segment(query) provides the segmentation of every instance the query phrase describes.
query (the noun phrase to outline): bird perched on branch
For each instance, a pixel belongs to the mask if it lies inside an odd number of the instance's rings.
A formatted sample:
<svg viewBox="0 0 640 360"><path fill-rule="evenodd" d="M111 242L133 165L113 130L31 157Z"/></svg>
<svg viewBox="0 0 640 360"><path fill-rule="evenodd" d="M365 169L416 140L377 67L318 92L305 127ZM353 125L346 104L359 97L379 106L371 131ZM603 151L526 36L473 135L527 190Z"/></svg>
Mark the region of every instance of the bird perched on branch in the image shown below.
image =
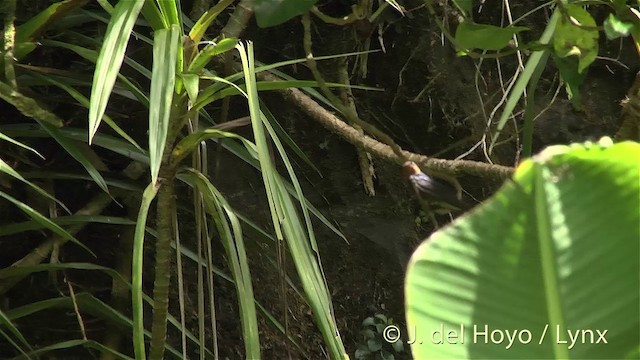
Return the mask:
<svg viewBox="0 0 640 360"><path fill-rule="evenodd" d="M463 199L458 198L456 189L448 184L426 174L422 172L418 165L411 161L406 161L403 165L403 176L408 179L421 203L437 203L454 210L468 210L472 205Z"/></svg>

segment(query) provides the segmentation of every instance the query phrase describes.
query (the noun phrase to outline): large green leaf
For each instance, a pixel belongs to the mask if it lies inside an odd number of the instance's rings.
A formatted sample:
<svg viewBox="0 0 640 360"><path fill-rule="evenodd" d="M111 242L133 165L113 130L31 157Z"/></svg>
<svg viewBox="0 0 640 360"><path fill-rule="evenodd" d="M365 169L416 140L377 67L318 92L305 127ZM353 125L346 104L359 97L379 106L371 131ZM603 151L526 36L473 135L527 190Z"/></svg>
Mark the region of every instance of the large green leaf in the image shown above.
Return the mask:
<svg viewBox="0 0 640 360"><path fill-rule="evenodd" d="M518 168L514 181L507 184L491 199L472 213L433 235L418 248L410 262L406 284L407 322L413 340L412 349L415 358L552 359L620 359L631 356L638 347L639 327L640 280L639 276L640 200L640 144L628 142L612 145L604 140L599 144L591 144L550 147Z"/></svg>
<svg viewBox="0 0 640 360"><path fill-rule="evenodd" d="M255 2L254 9L258 25L263 28L278 25L285 22L294 17L306 13L319 0L256 0Z"/></svg>
<svg viewBox="0 0 640 360"><path fill-rule="evenodd" d="M525 27L513 26L505 28L486 24L477 24L471 21L465 20L458 27L456 31L455 38L458 43L458 45L468 50L474 49L493 50L499 50L507 46L513 37L513 35L529 29Z"/></svg>

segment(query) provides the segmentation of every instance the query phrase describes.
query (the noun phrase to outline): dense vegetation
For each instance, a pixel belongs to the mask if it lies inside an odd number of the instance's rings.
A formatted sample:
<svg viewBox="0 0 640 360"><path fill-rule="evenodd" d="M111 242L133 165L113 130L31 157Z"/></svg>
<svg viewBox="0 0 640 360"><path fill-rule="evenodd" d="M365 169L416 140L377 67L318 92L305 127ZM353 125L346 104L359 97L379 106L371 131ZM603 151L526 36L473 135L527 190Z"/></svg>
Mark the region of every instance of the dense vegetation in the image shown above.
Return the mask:
<svg viewBox="0 0 640 360"><path fill-rule="evenodd" d="M494 4L470 1L276 0L96 0L3 0L0 9L4 23L0 81L0 285L0 359L9 358L267 358L613 358L638 358L640 329L639 184L640 92L640 9L625 1ZM474 207L468 211L451 210L434 199L416 198L411 184L401 177L401 166L409 160ZM413 343L405 331L459 330L469 338L477 325L488 325L502 336L520 335L514 345L491 338L491 343ZM596 338L571 347L551 340L536 345L546 324L553 339L591 329Z"/></svg>

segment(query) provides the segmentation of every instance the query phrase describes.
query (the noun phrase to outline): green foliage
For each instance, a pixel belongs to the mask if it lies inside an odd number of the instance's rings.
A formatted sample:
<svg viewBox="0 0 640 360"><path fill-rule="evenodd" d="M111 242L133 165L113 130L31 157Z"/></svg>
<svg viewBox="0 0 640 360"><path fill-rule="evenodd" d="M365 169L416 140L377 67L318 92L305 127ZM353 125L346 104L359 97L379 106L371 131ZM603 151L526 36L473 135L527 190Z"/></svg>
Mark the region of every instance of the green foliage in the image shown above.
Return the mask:
<svg viewBox="0 0 640 360"><path fill-rule="evenodd" d="M97 131L104 113L125 55L125 51L134 25L138 15L145 1L143 0L136 0L132 1L119 1L114 10L112 17L113 21L110 22L97 60L94 74L89 113L89 143L91 144L93 138Z"/></svg>
<svg viewBox="0 0 640 360"><path fill-rule="evenodd" d="M319 0L255 0L254 9L258 25L264 28L278 25L287 21L294 17L305 13Z"/></svg>
<svg viewBox="0 0 640 360"><path fill-rule="evenodd" d="M310 216L342 237L341 233L306 200L288 154L291 150L315 170L314 166L259 99L259 91L299 87L330 107L329 102L313 90L315 81L296 80L278 72L277 67L306 61L301 59L257 66L251 46L232 38L207 40L204 35L234 0L220 0L194 23L183 18L180 1L145 1L141 0L97 1L102 10L78 10L87 0L66 0L55 3L16 29L14 58L19 62L41 45L73 52L83 58L72 67L80 73L24 66L16 87L11 86L12 58L6 56L0 97L37 123L1 125L0 140L41 157L33 138L54 139L82 167L77 174L55 169L23 170L0 158L0 176L34 191L53 207L65 205L30 179L55 179L63 185L96 184L101 191L88 205L73 215L52 217L14 196L13 189L3 187L0 196L27 216L21 221L0 226L0 235L14 235L33 230L54 234L16 265L0 270L0 294L9 290L16 281L40 271L102 271L122 285L133 301L131 317L87 293L38 301L0 313L0 336L25 358L41 356L52 351L82 347L123 359L128 356L95 340L69 340L51 344L30 344L14 321L41 311L57 308L85 312L118 327L133 343L136 359L144 359L150 343L152 357L184 357L188 346L211 358L217 357L216 327L204 328L205 310L199 312L199 339L166 310L170 249L192 261L213 285L213 275L235 285L246 357L261 357L257 318L258 311L276 328L285 333L284 326L256 302L243 229L248 226L279 247L288 247L302 291L295 288L291 279L286 282L308 302L332 359L347 357L338 331ZM614 220L606 210L602 220L594 210L625 206L638 195L627 188L637 168L625 163L605 162L607 157L627 159L638 150L627 144L609 148L560 149L522 165L515 185L460 224L434 236L433 245L425 245L410 274L412 282L423 272L430 276L410 286L430 285L428 301L410 309L410 317L428 314L427 324L444 316L450 322L469 324L494 317L491 306L504 303L510 313L497 318L496 326L535 326L555 320L568 329L588 325L608 327L619 356L629 358L639 351L631 345L633 317L595 306L609 291L618 291L619 309L626 310L631 299L624 290L637 285L632 278L618 279L638 268L620 253L638 247L620 240L631 227L628 222L638 212L632 209ZM532 52L506 100L490 150L527 89L527 129L533 129L532 95L551 55L575 104L579 105L579 88L597 54L599 33L591 14L577 4L558 4L538 41L515 44L526 27L477 24L472 21L472 1L454 1L466 17L450 39L466 54L478 58L494 50L500 56L523 50ZM261 172L273 227L266 231L232 207L206 171L206 143L212 140ZM80 229L89 223L134 226L133 253L124 254L132 266L131 285L116 270L83 263L40 263L68 240L91 252L95 245L81 242ZM162 188L180 180L193 190L192 220L199 244L211 246L210 239L222 242L230 274L214 267L211 258L181 245L178 241L184 214L178 217L175 197L162 195ZM58 87L90 112L86 127L68 124L39 105L26 85ZM222 129L206 109L222 100L239 95L248 102L253 141ZM256 0L254 10L260 27L275 26L308 11L318 0ZM631 36L639 50L638 11L623 0L605 2L613 10L602 26L608 39ZM403 347L401 340L390 347L381 340L382 330L394 323L381 314L363 322L365 346L355 357L376 355L388 360ZM147 108L150 117L142 139L111 114L112 93ZM548 344L515 349L534 356L600 356L598 348L587 347L568 352ZM150 235L159 249L156 259L156 279L153 299L147 295L143 250ZM131 219L99 215L113 197L133 198L139 215ZM242 71L223 75L212 71L213 58L236 49L240 53ZM485 357L515 354L492 347L436 347L436 354L451 355L458 352ZM103 152L94 153L96 147L110 151L107 160L131 165L120 174L107 174L100 165ZM166 320L185 338L182 352L165 344ZM256 81L255 73L269 70L286 81ZM213 289L200 286L198 302L213 304ZM611 272L605 280L591 281L587 264L596 266L596 271ZM139 53L153 53L152 64L134 55L130 39L135 36ZM154 308L152 332L144 325L144 306ZM530 306L537 318L514 314L521 306ZM589 175L605 186L594 188L579 181ZM386 0L378 9L391 6L402 13L402 7L394 0ZM531 133L527 131L524 141L525 156L531 152ZM586 235L579 232L579 226L597 227ZM149 213L158 216L157 228L148 221ZM567 309L567 303L585 303L576 310ZM139 179L150 168L151 181ZM462 264L451 259L461 256L467 261ZM213 347L205 334L214 334ZM508 230L509 241L498 231ZM184 164L187 157L193 158L188 168ZM295 336L286 336L297 347ZM149 90L140 83L152 82ZM593 254L608 254L603 260ZM607 239L595 241L594 234ZM99 127L104 120L109 129ZM84 93L90 87L90 100Z"/></svg>
<svg viewBox="0 0 640 360"><path fill-rule="evenodd" d="M400 332L399 328L395 325L392 318L388 318L382 314L376 314L376 315L365 319L362 324L360 333L362 337L355 354L355 358L359 360L381 359L386 360L391 360L395 359L394 353L401 353L405 350L403 340L396 337Z"/></svg>
<svg viewBox="0 0 640 360"><path fill-rule="evenodd" d="M640 193L640 145L628 142L612 145L610 139L603 139L601 143L551 147L520 165L512 182L505 185L495 196L473 212L434 234L417 249L410 262L405 289L406 293L408 326L418 341L411 345L415 358L500 358L580 359L624 358L636 348L640 326L638 305L640 292L639 267L640 209L637 204ZM433 343L431 335L443 326L445 338L441 343ZM587 339L571 346L568 332L575 333ZM447 331L457 332L457 338L447 342ZM474 338L474 333L484 332L486 325L487 335ZM605 332L606 345L596 331Z"/></svg>
<svg viewBox="0 0 640 360"><path fill-rule="evenodd" d="M0 190L0 197L10 202L11 203L41 226L50 230L64 239L75 243L91 254L95 256L91 250L79 241L72 235L55 223L27 204Z"/></svg>
<svg viewBox="0 0 640 360"><path fill-rule="evenodd" d="M36 49L36 43L42 34L57 21L61 20L70 13L80 7L86 4L88 0L65 0L53 4L43 11L30 19L30 20L18 27L16 33L16 49L15 56L18 61Z"/></svg>
<svg viewBox="0 0 640 360"><path fill-rule="evenodd" d="M453 0L454 4L461 10L462 10L465 16L471 19L471 15L473 8L473 0Z"/></svg>
<svg viewBox="0 0 640 360"><path fill-rule="evenodd" d="M165 344L166 319L196 345L201 354L211 355L217 351L204 342L204 321L200 322L200 339L195 337L166 311L171 245L185 254L194 254L173 241L178 224L166 226L174 217L178 223L174 198L162 191L178 180L191 184L196 199L202 199L206 213L199 212L197 203L193 212L198 234L208 234L210 225L224 245L232 277L212 268L211 257L205 261L202 252L190 257L207 273L211 285L213 274L233 281L237 291L246 355L250 358L260 358L260 342L257 326L257 306L277 329L284 332L284 327L270 314L256 304L242 227L248 225L265 234L270 235L234 210L203 171L201 164L192 169L178 171L186 156L202 157L202 141L226 138L223 146L238 154L238 161L245 161L263 170L278 241L288 243L308 300L334 358L343 358L345 353L333 317L330 297L321 267L310 216L314 215L340 235L337 229L305 199L280 137L308 162L304 155L280 127L267 109L261 109L257 90L284 88L294 86L316 86L315 82L282 81L274 84L255 81L255 62L251 48L239 47L244 67L243 71L226 77L213 76L208 67L213 58L237 47L237 39L229 38L215 42L201 41L208 27L233 1L220 2L204 14L186 35L177 2L120 1L113 7L106 1L98 2L107 13L85 12L89 19L98 19L108 25L101 41L66 28L56 40L40 39L43 45L71 50L95 67L93 83L65 72L52 76L46 72L27 74L27 78L60 88L89 110L88 130L63 126L63 121L49 114L34 116L39 121L37 127L20 124L3 127L0 138L30 151L37 151L13 138L51 137L60 143L67 153L83 165L89 175L45 172L38 175L43 178L92 180L107 193L111 185L118 194L133 197L145 187L135 182L147 164L150 168L151 179L141 197L137 217L133 220L98 215L111 200L110 195L102 194L95 214L90 212L50 219L4 192L0 194L32 217L34 221L11 224L0 228L1 235L45 228L88 249L72 235L91 222L135 226L131 255L132 283L125 286L132 298L132 317L123 322L122 315L104 309L95 312L96 299L86 293L74 298L81 310L105 320L118 318L119 328L131 331L136 359L146 359L146 348L150 345L150 357L160 359L165 348L170 356L181 357L187 351L186 342L182 353ZM213 102L235 95L245 96L249 102L257 145L240 136L213 128L198 132L201 120L211 121L211 116L203 110ZM137 144L143 142L126 132L107 114L112 92L137 102L149 108L148 149L143 149ZM19 334L9 318L3 323L12 333L5 336L22 355L31 356L76 347L91 348L118 358L128 358L116 350L95 341L65 341L33 349L19 343ZM133 181L103 177L86 142L109 150L133 161L123 173ZM153 64L135 61L125 53L140 13L153 29L153 39L146 38L142 32L134 35L153 48ZM30 42L48 25L63 18L79 1L64 1L36 18L22 29L22 43ZM153 301L144 292L143 251L148 234L156 239L156 275ZM0 170L40 192L50 201L56 200L3 162ZM284 178L276 170L269 153L267 141L272 141L288 171ZM24 264L10 271L1 270L0 278L17 279L30 275L34 271ZM14 93L10 99L27 115L33 113L33 100ZM152 82L149 92L120 70L133 70ZM144 304L153 302L153 324L150 332L144 325ZM93 270L81 264L61 264L50 271L66 269ZM99 128L103 120L121 137L116 139ZM147 226L149 212L158 215L157 229ZM91 98L87 100L78 86L91 86ZM10 94L11 90L1 82L3 93ZM211 234L198 240L207 244ZM245 146L244 151L236 151L236 145ZM299 347L294 338L287 334L293 344ZM191 135L188 125L197 127ZM2 292L12 285L5 283Z"/></svg>
<svg viewBox="0 0 640 360"><path fill-rule="evenodd" d="M165 147L170 138L168 133L171 121L180 121L180 119L171 119L172 107L176 81L176 67L179 44L180 28L176 25L172 25L167 29L162 29L154 32L153 53L153 64L150 99L150 103L156 105L149 108L149 152L152 183L157 182Z"/></svg>
<svg viewBox="0 0 640 360"><path fill-rule="evenodd" d="M607 39L612 40L622 37L630 36L631 31L634 27L633 23L623 21L613 14L610 14L604 22L604 31Z"/></svg>
<svg viewBox="0 0 640 360"><path fill-rule="evenodd" d="M529 29L525 27L515 26L504 28L491 25L481 24L477 24L467 20L459 25L456 30L455 39L460 47L467 50L477 49L488 50L499 50L508 46L514 35Z"/></svg>
<svg viewBox="0 0 640 360"><path fill-rule="evenodd" d="M144 315L142 297L143 299L143 290L142 286L143 276L143 265L144 255L143 251L144 247L145 231L148 213L152 202L157 194L158 188L156 184L150 183L144 191L142 197L141 203L138 215L136 219L136 226L134 234L134 241L132 259L132 291L131 295L132 301L133 323L133 345L136 358L141 359L145 359L144 325L143 321Z"/></svg>
<svg viewBox="0 0 640 360"><path fill-rule="evenodd" d="M500 51L501 57L512 53L504 49L517 39L519 43L517 50L532 50L523 71L519 72L517 80L511 89L490 142L488 154L490 155L507 122L524 96L526 89L535 91L538 77L533 75L545 69L549 55L551 55L563 81L569 98L576 109L582 109L580 90L580 86L584 82L587 70L597 57L599 49L599 28L589 11L577 3L560 2L546 24L544 32L538 40L524 44L517 34L527 28L515 26L499 27L487 24L475 24L470 13L470 4L459 2L455 3L463 11L465 18L457 27L454 38L449 35L441 23L440 26L456 46L462 55L470 55L481 58L487 55L474 53L472 49L480 49L486 51ZM636 7L623 1L609 1L604 3L613 10L604 22L602 28L609 40L631 35L640 55L640 13ZM527 99L524 129L532 129L534 116L529 113L535 109L528 104L534 99ZM530 156L531 135L529 131L523 139L525 156Z"/></svg>
<svg viewBox="0 0 640 360"><path fill-rule="evenodd" d="M580 92L580 87L586 78L586 72L579 72L579 60L575 57L571 56L567 57L561 57L553 55L552 58L555 64L558 69L562 79L565 83L567 95L576 109L582 109L582 100Z"/></svg>
<svg viewBox="0 0 640 360"><path fill-rule="evenodd" d="M559 21L554 38L554 48L555 54L561 58L569 56L577 56L579 60L577 69L580 74L595 60L598 53L598 42L599 34L595 27L595 21L590 14L586 10L579 6L567 3L564 7L565 12Z"/></svg>
<svg viewBox="0 0 640 360"><path fill-rule="evenodd" d="M528 59L524 69L518 78L508 96L507 101L502 110L502 113L498 121L496 130L491 139L489 146L489 153L491 153L502 131L508 120L512 115L522 96L537 70L539 71L545 67L549 56L549 50L535 51ZM537 43L544 45L549 44L554 34L557 22L560 15L557 9L552 15L543 33ZM524 126L533 127L532 122ZM525 141L532 142L529 137Z"/></svg>

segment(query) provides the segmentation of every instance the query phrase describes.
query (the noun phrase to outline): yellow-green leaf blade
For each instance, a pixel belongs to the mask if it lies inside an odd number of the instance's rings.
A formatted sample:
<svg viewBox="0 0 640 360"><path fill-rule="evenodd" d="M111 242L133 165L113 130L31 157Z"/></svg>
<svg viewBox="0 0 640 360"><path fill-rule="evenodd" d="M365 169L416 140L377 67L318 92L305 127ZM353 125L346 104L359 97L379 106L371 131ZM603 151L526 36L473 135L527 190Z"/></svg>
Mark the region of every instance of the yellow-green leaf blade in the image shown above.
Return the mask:
<svg viewBox="0 0 640 360"><path fill-rule="evenodd" d="M180 29L178 25L173 25L169 28L156 31L154 35L153 63L149 114L149 144L150 166L152 178L152 182L156 183L161 162L167 139L176 75L176 64L179 42Z"/></svg>
<svg viewBox="0 0 640 360"><path fill-rule="evenodd" d="M112 90L124 58L126 47L134 25L140 11L145 1L143 0L133 0L125 1L121 0L115 7L104 38L104 42L97 60L96 68L94 75L89 113L89 142L90 144L99 126L107 105Z"/></svg>

